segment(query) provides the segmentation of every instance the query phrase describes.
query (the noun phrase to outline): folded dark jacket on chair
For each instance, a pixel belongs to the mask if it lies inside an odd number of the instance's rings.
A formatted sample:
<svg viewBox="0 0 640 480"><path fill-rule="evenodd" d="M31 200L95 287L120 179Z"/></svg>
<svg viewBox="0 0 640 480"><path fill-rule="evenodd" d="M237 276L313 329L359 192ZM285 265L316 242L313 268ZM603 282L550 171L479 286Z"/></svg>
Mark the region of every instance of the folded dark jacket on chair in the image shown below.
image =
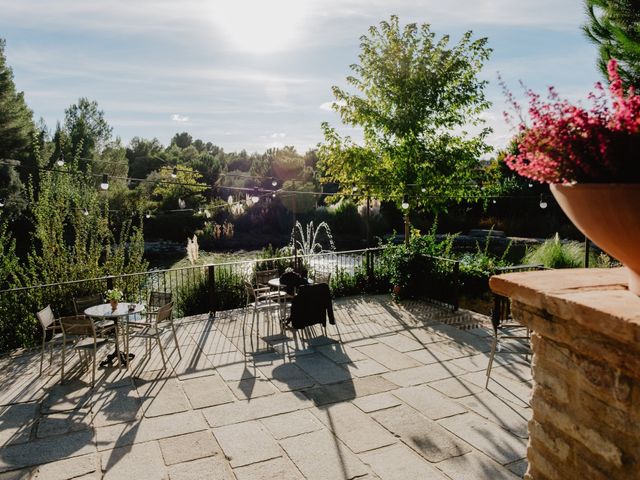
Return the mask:
<svg viewBox="0 0 640 480"><path fill-rule="evenodd" d="M295 272L286 272L281 276L279 280L282 287L284 287L285 292L290 295L293 295L298 287L308 284L308 280Z"/></svg>
<svg viewBox="0 0 640 480"><path fill-rule="evenodd" d="M328 284L302 285L298 290L298 294L293 298L291 308L291 314L289 321L294 328L299 329L319 323L326 326L326 319L328 314L330 324L335 324L335 320L332 305L331 293Z"/></svg>

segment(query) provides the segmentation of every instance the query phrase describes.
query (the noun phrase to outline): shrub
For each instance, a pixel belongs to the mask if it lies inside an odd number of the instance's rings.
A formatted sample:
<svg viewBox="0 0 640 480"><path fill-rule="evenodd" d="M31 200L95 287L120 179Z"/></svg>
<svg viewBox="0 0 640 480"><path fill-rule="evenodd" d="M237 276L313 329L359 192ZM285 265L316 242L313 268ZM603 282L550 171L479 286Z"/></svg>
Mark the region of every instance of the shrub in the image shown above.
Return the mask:
<svg viewBox="0 0 640 480"><path fill-rule="evenodd" d="M246 300L243 281L243 276L237 273L219 268L215 272L215 286L214 307L215 311L220 311L244 307ZM176 316L187 316L210 312L210 304L208 283L208 279L206 275L202 274L194 281L178 287L177 292L176 308L177 310Z"/></svg>
<svg viewBox="0 0 640 480"><path fill-rule="evenodd" d="M575 268L583 266L584 258L584 247L578 242L573 241L569 242L561 242L558 233L553 238L546 240L544 243L532 249L528 250L523 259L524 263L535 264L541 264L549 268Z"/></svg>

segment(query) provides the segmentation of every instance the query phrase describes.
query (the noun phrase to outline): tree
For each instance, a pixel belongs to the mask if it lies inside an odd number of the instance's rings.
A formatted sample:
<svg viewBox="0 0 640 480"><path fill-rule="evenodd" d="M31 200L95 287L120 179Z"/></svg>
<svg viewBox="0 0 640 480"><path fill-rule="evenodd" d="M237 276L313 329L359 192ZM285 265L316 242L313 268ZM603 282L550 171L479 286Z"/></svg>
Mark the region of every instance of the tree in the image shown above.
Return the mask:
<svg viewBox="0 0 640 480"><path fill-rule="evenodd" d="M5 41L0 38L0 160L16 160L24 167L35 167L34 142L37 133L33 120L31 111L26 105L23 92L17 92L13 79L12 69L7 65L4 52ZM20 176L14 167L5 165L1 168L0 179L0 198L6 202L6 210L11 212L12 216L19 214L25 206L25 201L23 196L24 184L28 179L28 174L37 173L34 168L20 170Z"/></svg>
<svg viewBox="0 0 640 480"><path fill-rule="evenodd" d="M90 159L96 154L100 154L111 138L112 132L112 127L110 127L104 117L104 112L98 108L97 102L88 100L87 98L81 97L76 104L71 105L65 112L65 117L64 126L71 142L71 150L73 155L83 160L79 164L86 166L86 159Z"/></svg>
<svg viewBox="0 0 640 480"><path fill-rule="evenodd" d="M179 147L180 148L185 148L189 147L192 143L192 136L185 132L180 133L176 133L170 143Z"/></svg>
<svg viewBox="0 0 640 480"><path fill-rule="evenodd" d="M449 36L443 36L437 41L428 24L408 24L401 30L397 16L392 16L389 22L383 20L378 27L370 27L369 34L361 37L360 63L351 66L353 73L346 80L359 93L350 93L334 85L333 92L336 99L333 106L345 124L363 129L364 143L360 145L344 137L326 123L322 126L325 139L318 152L324 180L338 182L342 193L350 193L353 185L360 187L358 191L379 199L392 201L400 206L408 194L412 209L418 206L431 211L442 210L451 198L468 199L479 189L474 182L481 171L479 158L491 150L484 140L491 129L485 128L479 114L489 106L484 93L486 82L476 78L490 52L485 37L473 41L471 32L466 32L455 46L449 48ZM474 137L463 130L470 127L480 130Z"/></svg>
<svg viewBox="0 0 640 480"><path fill-rule="evenodd" d="M585 0L586 11L588 16L588 23L583 26L583 30L589 39L599 47L599 55L598 64L605 78L608 79L607 64L612 57L619 61L619 71L626 87L633 86L640 89L640 4L635 0Z"/></svg>

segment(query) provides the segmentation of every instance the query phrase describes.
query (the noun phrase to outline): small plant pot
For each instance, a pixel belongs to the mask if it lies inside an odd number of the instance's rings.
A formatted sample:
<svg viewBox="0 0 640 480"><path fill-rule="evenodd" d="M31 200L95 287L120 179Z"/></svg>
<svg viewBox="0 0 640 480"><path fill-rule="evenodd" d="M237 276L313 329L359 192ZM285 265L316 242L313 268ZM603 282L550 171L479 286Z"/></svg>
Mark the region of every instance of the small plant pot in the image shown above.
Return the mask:
<svg viewBox="0 0 640 480"><path fill-rule="evenodd" d="M401 286L399 285L395 285L392 291L393 295L398 296L399 296L402 290Z"/></svg>
<svg viewBox="0 0 640 480"><path fill-rule="evenodd" d="M118 305L118 301L116 300L110 300L110 306L111 304L112 311L114 311L116 310Z"/></svg>
<svg viewBox="0 0 640 480"><path fill-rule="evenodd" d="M640 296L640 239L640 184L586 184L564 185L554 184L549 187L560 207L578 229L604 251L621 262L629 271L628 287L631 292Z"/></svg>

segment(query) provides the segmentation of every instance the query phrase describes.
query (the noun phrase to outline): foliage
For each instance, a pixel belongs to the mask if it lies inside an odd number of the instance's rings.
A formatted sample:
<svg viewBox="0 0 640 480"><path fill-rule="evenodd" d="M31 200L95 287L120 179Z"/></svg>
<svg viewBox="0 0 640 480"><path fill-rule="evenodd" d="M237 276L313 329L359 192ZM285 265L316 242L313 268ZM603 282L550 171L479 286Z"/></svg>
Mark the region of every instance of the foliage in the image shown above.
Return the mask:
<svg viewBox="0 0 640 480"><path fill-rule="evenodd" d="M509 247L506 248L501 257L497 257L489 253L489 249L491 236L487 235L484 247L482 249L478 243L476 252L470 253L466 253L458 257L459 265L459 276L461 289L467 295L477 295L487 292L489 287L488 284L489 277L495 274L499 268L511 265L506 259L509 253Z"/></svg>
<svg viewBox="0 0 640 480"><path fill-rule="evenodd" d="M625 95L615 59L609 62L610 93L611 109L608 104L604 87L600 84L596 84L597 93L589 95L594 104L591 110L572 105L566 100L561 100L553 88L549 89L549 103L544 103L537 94L528 89L529 103L529 112L532 122L532 126L527 126L520 111L520 107L505 87L507 98L520 117L521 136L517 154L508 155L505 159L508 166L519 174L534 180L547 183L589 182L604 183L640 183L640 164L637 160L637 152L640 148L640 97L632 89Z"/></svg>
<svg viewBox="0 0 640 480"><path fill-rule="evenodd" d="M151 188L150 193L152 200L150 203L150 210L157 209L166 211L171 210L177 210L189 208L196 209L205 202L202 192L205 186L199 182L201 175L190 168L185 166L181 167L175 171L173 167L163 167L157 172L151 174L147 179L156 183L151 187L147 184L145 188Z"/></svg>
<svg viewBox="0 0 640 480"><path fill-rule="evenodd" d="M110 289L105 292L104 296L107 301L113 301L118 302L122 301L124 297L124 293L119 289L113 288L115 289Z"/></svg>
<svg viewBox="0 0 640 480"><path fill-rule="evenodd" d="M215 288L214 305L215 311L220 311L239 308L245 305L246 299L243 281L243 276L235 272L221 268L216 268L215 273ZM176 303L177 311L177 315L186 316L205 313L210 311L210 296L207 276L201 273L194 281L181 286L177 291L177 298Z"/></svg>
<svg viewBox="0 0 640 480"><path fill-rule="evenodd" d="M331 250L335 250L335 246L333 240L330 227L326 222L322 222L315 227L312 220L304 228L300 222L296 222L291 234L290 249L297 250L300 255L306 256ZM320 236L323 231L330 249L326 249L320 241Z"/></svg>
<svg viewBox="0 0 640 480"><path fill-rule="evenodd" d="M586 9L588 16L588 23L583 26L583 31L599 48L599 66L606 78L607 74L607 63L614 58L621 62L620 71L622 79L626 87L633 86L640 89L640 31L638 27L640 20L640 5L634 0L585 0Z"/></svg>
<svg viewBox="0 0 640 480"><path fill-rule="evenodd" d="M344 124L364 129L364 145L357 144L348 137L342 138L336 130L325 123L323 127L325 140L318 153L325 180L338 182L343 193L349 193L352 185L367 185L367 194L379 199L393 201L399 206L405 194L411 193L413 208L418 202L422 208L433 211L442 210L450 197L478 195L469 185L480 176L479 158L491 149L484 141L490 130L484 127L479 114L489 106L484 94L485 82L476 77L490 53L484 38L473 40L471 32L467 32L457 44L450 48L448 35L438 39L427 24L408 24L402 30L395 15L369 30L369 35L361 37L360 63L351 66L354 74L346 80L360 95L350 93L338 87L332 87L336 100L333 104ZM480 133L473 137L462 130L471 126L480 127ZM423 188L412 188L416 184Z"/></svg>
<svg viewBox="0 0 640 480"><path fill-rule="evenodd" d="M254 271L259 271L277 269L280 275L284 273L286 268L291 267L291 261L281 257L289 257L292 253L289 247L279 248L275 248L270 244L261 251L257 257L257 261L255 262Z"/></svg>
<svg viewBox="0 0 640 480"><path fill-rule="evenodd" d="M572 241L563 243L557 233L553 238L547 240L542 244L528 250L523 260L527 264L541 264L548 268L578 268L584 266L584 246L579 242Z"/></svg>
<svg viewBox="0 0 640 480"><path fill-rule="evenodd" d="M104 117L104 112L98 108L97 102L81 97L76 104L71 105L65 112L64 127L69 136L71 143L71 151L73 155L77 155L81 159L82 165L95 154L100 154L111 138L112 130Z"/></svg>

